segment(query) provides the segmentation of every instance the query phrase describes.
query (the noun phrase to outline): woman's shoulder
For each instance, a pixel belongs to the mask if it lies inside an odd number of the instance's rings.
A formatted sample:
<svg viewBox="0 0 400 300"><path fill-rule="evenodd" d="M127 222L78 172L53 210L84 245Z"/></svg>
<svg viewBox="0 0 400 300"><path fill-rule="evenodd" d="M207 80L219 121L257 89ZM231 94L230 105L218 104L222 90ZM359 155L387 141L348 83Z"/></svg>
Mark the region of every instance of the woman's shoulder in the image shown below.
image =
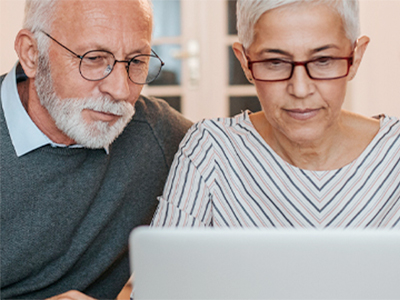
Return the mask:
<svg viewBox="0 0 400 300"><path fill-rule="evenodd" d="M395 116L391 116L383 114L378 115L373 117L377 119L380 121L380 125L381 129L384 129L385 127L400 128L400 118Z"/></svg>
<svg viewBox="0 0 400 300"><path fill-rule="evenodd" d="M188 150L194 147L200 147L203 149L211 146L214 147L220 148L232 146L232 142L236 140L250 131L253 130L249 116L249 112L247 111L232 117L225 117L205 119L197 122L190 128L181 144L181 148Z"/></svg>
<svg viewBox="0 0 400 300"><path fill-rule="evenodd" d="M377 158L380 157L390 161L393 160L393 156L400 156L400 121L398 117L390 116L383 114L372 118L377 124L378 128L368 143L368 144L362 155L359 157L363 160L369 158L367 159L378 161L382 160ZM369 124L375 124L369 118L363 123L367 126ZM366 135L370 133L365 131L364 133L360 132L360 136L362 134ZM363 138L359 136L354 138L355 140Z"/></svg>
<svg viewBox="0 0 400 300"><path fill-rule="evenodd" d="M380 128L375 140L380 139L387 140L389 139L394 141L398 146L400 149L400 120L398 117L385 115L380 115L379 119L380 123Z"/></svg>
<svg viewBox="0 0 400 300"><path fill-rule="evenodd" d="M389 129L394 133L396 132L396 128L400 128L400 122L398 117L390 116L383 114L373 116L369 117L362 115L350 112L345 112L344 116L346 120L344 121L346 130L354 136L371 141L375 137Z"/></svg>
<svg viewBox="0 0 400 300"><path fill-rule="evenodd" d="M391 137L398 137L400 134L400 119L397 117L384 114L380 114L369 118L365 117L366 121L362 123L365 127L365 130L368 130L368 127L372 132L376 127L376 134L374 135L375 139L381 136L385 136L386 138Z"/></svg>
<svg viewBox="0 0 400 300"><path fill-rule="evenodd" d="M232 117L223 117L204 119L198 122L193 125L191 130L200 131L206 131L211 133L215 133L222 134L232 131L236 131L241 128L246 128L251 127L251 122L249 117L249 113L250 112L246 111Z"/></svg>
<svg viewBox="0 0 400 300"><path fill-rule="evenodd" d="M348 117L348 119L359 122L361 122L361 125L369 125L373 126L373 124L380 124L380 128L382 125L390 123L393 124L399 123L400 118L395 116L391 116L387 114L378 114L370 116L366 116L361 114L356 113L347 111L344 111L344 115Z"/></svg>

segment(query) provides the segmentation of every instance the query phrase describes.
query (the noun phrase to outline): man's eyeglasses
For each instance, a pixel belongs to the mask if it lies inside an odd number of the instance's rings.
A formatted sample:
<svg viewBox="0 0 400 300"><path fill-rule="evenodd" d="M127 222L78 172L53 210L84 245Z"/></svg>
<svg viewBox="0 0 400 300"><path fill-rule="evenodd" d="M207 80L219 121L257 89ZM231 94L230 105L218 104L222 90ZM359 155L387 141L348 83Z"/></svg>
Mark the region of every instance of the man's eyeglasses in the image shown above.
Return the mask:
<svg viewBox="0 0 400 300"><path fill-rule="evenodd" d="M59 42L47 33L43 31L40 31L43 33L59 45L80 59L79 71L83 78L90 81L98 81L107 77L112 71L116 63L126 63L126 69L130 80L135 83L142 85L147 84L155 80L160 73L164 63L152 49L152 54L140 54L135 56L129 60L116 60L114 55L111 52L103 50L91 50L82 55L77 54Z"/></svg>
<svg viewBox="0 0 400 300"><path fill-rule="evenodd" d="M309 77L315 80L330 80L342 78L348 75L350 68L353 63L353 57L332 57L328 56L324 57L320 57L312 60L300 62L283 60L284 59L270 59L255 61L251 61L247 55L248 67L252 74L254 79L260 81L273 82L289 80L293 75L295 66L304 66Z"/></svg>

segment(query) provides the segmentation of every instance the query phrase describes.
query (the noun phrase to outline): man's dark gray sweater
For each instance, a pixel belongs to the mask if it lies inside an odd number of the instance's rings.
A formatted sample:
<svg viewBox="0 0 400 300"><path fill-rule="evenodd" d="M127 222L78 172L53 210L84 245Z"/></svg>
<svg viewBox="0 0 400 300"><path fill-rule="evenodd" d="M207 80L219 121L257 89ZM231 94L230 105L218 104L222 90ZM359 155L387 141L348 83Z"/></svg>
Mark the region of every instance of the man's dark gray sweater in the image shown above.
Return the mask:
<svg viewBox="0 0 400 300"><path fill-rule="evenodd" d="M182 138L191 124L162 101L142 97L136 104L136 114L119 138L110 147L109 155L102 149L97 150L64 148L53 148L49 144L20 157L16 156L5 121L3 111L0 104L1 198L1 298L41 299L75 289L97 298L114 299L129 277L128 248L128 235L133 228L150 222L157 203L156 197L160 195L174 155ZM0 77L0 86L4 78Z"/></svg>

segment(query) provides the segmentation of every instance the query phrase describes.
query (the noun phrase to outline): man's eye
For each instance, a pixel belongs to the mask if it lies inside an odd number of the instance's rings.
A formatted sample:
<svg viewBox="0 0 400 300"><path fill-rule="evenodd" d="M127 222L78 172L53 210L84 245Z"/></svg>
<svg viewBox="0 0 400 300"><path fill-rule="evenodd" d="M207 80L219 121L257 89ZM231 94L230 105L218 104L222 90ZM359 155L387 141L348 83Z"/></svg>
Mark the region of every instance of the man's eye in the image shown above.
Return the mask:
<svg viewBox="0 0 400 300"><path fill-rule="evenodd" d="M102 58L99 56L89 56L85 58L87 58L87 59L92 61L99 60Z"/></svg>
<svg viewBox="0 0 400 300"><path fill-rule="evenodd" d="M107 58L105 56L99 55L88 55L84 57L85 62L88 63L95 64L93 63L99 64L97 63L102 63L107 61Z"/></svg>
<svg viewBox="0 0 400 300"><path fill-rule="evenodd" d="M131 60L131 64L135 65L139 65L145 63L141 60L136 58Z"/></svg>
<svg viewBox="0 0 400 300"><path fill-rule="evenodd" d="M136 57L132 59L130 64L132 65L141 66L139 65L144 65L148 63L148 58L146 57Z"/></svg>

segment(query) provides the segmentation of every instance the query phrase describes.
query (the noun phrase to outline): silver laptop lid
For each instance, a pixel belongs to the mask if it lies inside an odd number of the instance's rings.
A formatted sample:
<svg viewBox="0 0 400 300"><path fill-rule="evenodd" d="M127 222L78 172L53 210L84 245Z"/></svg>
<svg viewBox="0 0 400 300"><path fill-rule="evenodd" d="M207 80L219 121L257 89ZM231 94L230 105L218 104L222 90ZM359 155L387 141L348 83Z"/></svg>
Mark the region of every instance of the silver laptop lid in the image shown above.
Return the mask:
<svg viewBox="0 0 400 300"><path fill-rule="evenodd" d="M167 229L140 227L133 231L130 238L131 266L134 273L134 299L308 299L400 299L400 231L309 231L303 230L291 231L285 230L235 229Z"/></svg>

